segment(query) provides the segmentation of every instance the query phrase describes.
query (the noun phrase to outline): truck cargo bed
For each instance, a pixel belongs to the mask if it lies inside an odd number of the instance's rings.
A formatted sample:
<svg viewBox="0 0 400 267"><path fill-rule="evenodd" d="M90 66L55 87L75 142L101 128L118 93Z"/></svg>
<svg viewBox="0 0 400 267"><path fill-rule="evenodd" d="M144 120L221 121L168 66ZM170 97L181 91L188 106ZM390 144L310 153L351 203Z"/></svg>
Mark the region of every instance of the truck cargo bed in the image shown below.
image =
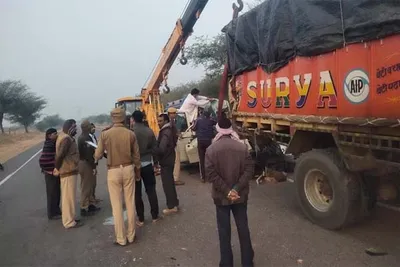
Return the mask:
<svg viewBox="0 0 400 267"><path fill-rule="evenodd" d="M297 57L286 66L275 73L268 74L261 68L241 74L235 78L235 85L232 92L237 104L235 115L277 119L292 122L298 122L328 124L347 124L361 126L384 126L400 129L400 70L400 35L371 42L351 45L342 49L315 57Z"/></svg>

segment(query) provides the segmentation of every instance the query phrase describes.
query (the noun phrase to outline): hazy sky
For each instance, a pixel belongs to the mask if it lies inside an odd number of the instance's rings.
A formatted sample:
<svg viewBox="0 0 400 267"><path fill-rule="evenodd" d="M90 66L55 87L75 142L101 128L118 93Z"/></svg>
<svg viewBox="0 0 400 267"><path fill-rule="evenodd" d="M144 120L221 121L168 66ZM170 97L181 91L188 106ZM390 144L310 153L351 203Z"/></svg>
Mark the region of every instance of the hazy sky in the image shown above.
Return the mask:
<svg viewBox="0 0 400 267"><path fill-rule="evenodd" d="M107 112L112 108L117 98L139 93L170 35L188 0L43 0L0 0L0 80L11 79L22 80L34 91L46 98L50 104L43 112L48 115L59 113L64 118L70 117L79 118L89 115ZM232 15L231 7L233 0L210 0L194 28L194 33L187 44L191 43L195 36L205 35L213 36L219 33L224 25L228 23ZM174 85L201 78L204 74L202 70L175 64L169 75L169 84Z"/></svg>

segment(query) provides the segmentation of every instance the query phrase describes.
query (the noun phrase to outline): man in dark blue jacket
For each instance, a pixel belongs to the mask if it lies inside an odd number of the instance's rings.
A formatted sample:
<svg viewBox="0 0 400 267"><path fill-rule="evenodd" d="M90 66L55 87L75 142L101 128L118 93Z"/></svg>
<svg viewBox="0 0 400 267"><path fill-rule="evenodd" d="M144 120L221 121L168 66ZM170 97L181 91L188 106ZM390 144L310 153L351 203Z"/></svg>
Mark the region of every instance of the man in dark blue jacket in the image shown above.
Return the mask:
<svg viewBox="0 0 400 267"><path fill-rule="evenodd" d="M211 145L214 134L214 127L216 123L210 116L210 112L204 111L201 117L196 120L194 125L192 129L196 132L196 134L198 145L198 151L200 163L201 180L204 184L205 180L205 169L204 165L205 155L207 148Z"/></svg>

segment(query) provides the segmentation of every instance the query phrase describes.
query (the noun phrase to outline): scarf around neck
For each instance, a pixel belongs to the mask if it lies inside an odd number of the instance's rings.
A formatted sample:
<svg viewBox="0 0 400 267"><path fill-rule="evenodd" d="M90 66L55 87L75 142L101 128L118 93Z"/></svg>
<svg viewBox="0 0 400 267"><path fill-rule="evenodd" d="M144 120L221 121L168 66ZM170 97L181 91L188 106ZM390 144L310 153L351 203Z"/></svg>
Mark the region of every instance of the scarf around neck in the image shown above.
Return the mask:
<svg viewBox="0 0 400 267"><path fill-rule="evenodd" d="M239 135L233 130L232 126L226 129L220 128L218 124L216 126L217 133L218 132L216 136L213 140L212 142L215 142L219 140L224 136L229 136L230 138L235 140L241 142Z"/></svg>

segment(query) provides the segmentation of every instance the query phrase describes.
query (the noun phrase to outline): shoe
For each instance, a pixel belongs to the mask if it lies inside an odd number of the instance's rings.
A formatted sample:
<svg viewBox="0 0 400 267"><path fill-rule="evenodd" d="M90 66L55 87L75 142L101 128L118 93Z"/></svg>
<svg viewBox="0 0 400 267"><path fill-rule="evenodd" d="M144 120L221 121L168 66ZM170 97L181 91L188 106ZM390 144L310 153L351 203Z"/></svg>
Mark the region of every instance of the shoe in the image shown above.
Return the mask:
<svg viewBox="0 0 400 267"><path fill-rule="evenodd" d="M201 178L201 182L204 183L205 183L205 179Z"/></svg>
<svg viewBox="0 0 400 267"><path fill-rule="evenodd" d="M88 210L90 212L96 212L100 210L102 209L99 207L94 206L96 205L89 205Z"/></svg>
<svg viewBox="0 0 400 267"><path fill-rule="evenodd" d="M178 180L174 182L176 186L183 185L185 184L185 182Z"/></svg>
<svg viewBox="0 0 400 267"><path fill-rule="evenodd" d="M76 224L73 226L67 229L69 229L78 228L84 225L84 223L80 221L75 220Z"/></svg>
<svg viewBox="0 0 400 267"><path fill-rule="evenodd" d="M162 218L163 217L159 216L151 221L154 223L156 223L162 219Z"/></svg>
<svg viewBox="0 0 400 267"><path fill-rule="evenodd" d="M137 226L140 227L144 226L144 221L141 221L137 220L136 223Z"/></svg>
<svg viewBox="0 0 400 267"><path fill-rule="evenodd" d="M121 244L116 241L114 241L113 244L118 246L122 246L123 247L127 245L127 243L125 244Z"/></svg>
<svg viewBox="0 0 400 267"><path fill-rule="evenodd" d="M175 207L171 209L164 209L163 212L164 215L168 215L177 213L179 211L178 207Z"/></svg>
<svg viewBox="0 0 400 267"><path fill-rule="evenodd" d="M57 215L49 217L49 220L57 220L61 219L61 215Z"/></svg>
<svg viewBox="0 0 400 267"><path fill-rule="evenodd" d="M131 244L135 243L136 240L136 236L135 236L132 241L127 240L127 244Z"/></svg>
<svg viewBox="0 0 400 267"><path fill-rule="evenodd" d="M86 217L95 215L94 214L94 212L84 209L81 209L80 214L81 212L81 216Z"/></svg>

